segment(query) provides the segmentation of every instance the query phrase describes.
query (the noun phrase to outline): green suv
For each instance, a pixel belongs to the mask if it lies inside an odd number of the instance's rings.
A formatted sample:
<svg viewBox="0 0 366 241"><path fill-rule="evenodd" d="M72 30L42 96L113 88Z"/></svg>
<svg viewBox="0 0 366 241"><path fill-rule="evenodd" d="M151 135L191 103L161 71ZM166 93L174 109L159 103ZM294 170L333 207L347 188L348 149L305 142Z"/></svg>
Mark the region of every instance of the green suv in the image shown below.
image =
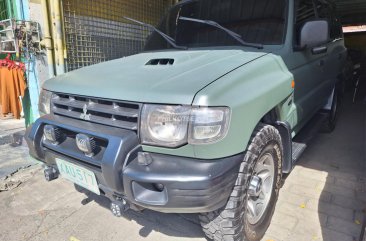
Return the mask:
<svg viewBox="0 0 366 241"><path fill-rule="evenodd" d="M119 217L128 208L136 210L149 209L167 213L198 213L204 231L209 238L216 240L260 240L268 227L275 207L283 173L290 173L304 145L292 141L315 114L322 110L327 112L326 125L330 131L334 128L346 54L341 25L334 15L333 6L325 0L184 0L172 7L157 28L125 16L127 22L151 28L152 32L148 39L144 53L80 69L49 80L43 86L39 106L42 116L27 131L26 137L31 155L46 164L45 177L50 181L61 175L83 188L111 199L111 211Z"/></svg>

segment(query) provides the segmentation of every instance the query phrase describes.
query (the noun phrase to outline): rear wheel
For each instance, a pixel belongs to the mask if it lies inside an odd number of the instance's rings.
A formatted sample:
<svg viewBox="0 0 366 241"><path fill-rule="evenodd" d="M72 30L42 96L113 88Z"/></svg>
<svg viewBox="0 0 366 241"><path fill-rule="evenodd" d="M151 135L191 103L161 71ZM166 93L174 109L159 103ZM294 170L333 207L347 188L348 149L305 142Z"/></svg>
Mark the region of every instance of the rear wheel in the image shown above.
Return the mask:
<svg viewBox="0 0 366 241"><path fill-rule="evenodd" d="M322 131L328 133L333 132L336 126L337 121L339 112L339 109L341 105L341 101L342 97L341 91L337 90L337 88L336 88L334 93L332 102L331 109L329 110L327 118L323 126Z"/></svg>
<svg viewBox="0 0 366 241"><path fill-rule="evenodd" d="M275 127L269 125L259 124L252 136L251 140L240 168L236 183L226 205L222 208L213 212L199 214L200 219L203 230L208 237L216 241L228 240L239 241L258 241L263 237L270 223L276 204L280 187L282 172L282 144L280 135L278 131Z"/></svg>

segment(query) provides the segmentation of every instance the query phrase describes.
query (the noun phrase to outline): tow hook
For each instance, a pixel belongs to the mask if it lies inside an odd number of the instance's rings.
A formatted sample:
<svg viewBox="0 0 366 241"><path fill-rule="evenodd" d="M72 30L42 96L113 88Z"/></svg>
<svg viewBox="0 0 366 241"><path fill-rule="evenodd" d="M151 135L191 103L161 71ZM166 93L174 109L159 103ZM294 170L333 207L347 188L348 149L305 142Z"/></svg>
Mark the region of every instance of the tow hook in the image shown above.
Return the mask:
<svg viewBox="0 0 366 241"><path fill-rule="evenodd" d="M44 169L44 174L46 181L50 182L51 181L57 179L59 175L56 169L51 167L48 167Z"/></svg>
<svg viewBox="0 0 366 241"><path fill-rule="evenodd" d="M127 211L130 207L126 200L117 198L116 200L111 202L110 207L110 209L113 215L117 217L122 217L122 214Z"/></svg>

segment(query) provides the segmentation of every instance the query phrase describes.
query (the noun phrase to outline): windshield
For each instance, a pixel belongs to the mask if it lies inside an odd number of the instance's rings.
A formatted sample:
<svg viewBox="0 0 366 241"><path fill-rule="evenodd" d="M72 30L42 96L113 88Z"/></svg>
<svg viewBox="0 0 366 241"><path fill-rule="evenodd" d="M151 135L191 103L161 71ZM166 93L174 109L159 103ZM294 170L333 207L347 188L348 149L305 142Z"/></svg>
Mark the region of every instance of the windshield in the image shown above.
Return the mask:
<svg viewBox="0 0 366 241"><path fill-rule="evenodd" d="M240 46L241 44L231 36L224 31L213 26L192 21L182 21L180 17L192 18L204 20L211 20L216 22L222 26L240 35L245 42L250 43L268 45L279 45L283 44L285 36L287 8L286 7L286 0L186 0L172 8L160 24L159 29L175 40L177 45L184 46L192 48L197 47L224 46ZM154 31L148 39L145 50L155 50L173 48L158 34Z"/></svg>

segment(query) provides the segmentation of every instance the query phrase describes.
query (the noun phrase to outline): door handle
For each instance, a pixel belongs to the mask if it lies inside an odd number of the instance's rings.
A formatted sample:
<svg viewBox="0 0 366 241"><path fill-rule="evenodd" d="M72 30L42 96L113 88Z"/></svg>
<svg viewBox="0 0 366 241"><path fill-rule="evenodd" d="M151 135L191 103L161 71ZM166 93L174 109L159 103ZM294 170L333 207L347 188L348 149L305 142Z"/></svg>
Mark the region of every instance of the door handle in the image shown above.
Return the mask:
<svg viewBox="0 0 366 241"><path fill-rule="evenodd" d="M323 54L327 53L328 49L328 47L326 46L319 46L321 47L316 47L312 49L312 54L315 55Z"/></svg>

